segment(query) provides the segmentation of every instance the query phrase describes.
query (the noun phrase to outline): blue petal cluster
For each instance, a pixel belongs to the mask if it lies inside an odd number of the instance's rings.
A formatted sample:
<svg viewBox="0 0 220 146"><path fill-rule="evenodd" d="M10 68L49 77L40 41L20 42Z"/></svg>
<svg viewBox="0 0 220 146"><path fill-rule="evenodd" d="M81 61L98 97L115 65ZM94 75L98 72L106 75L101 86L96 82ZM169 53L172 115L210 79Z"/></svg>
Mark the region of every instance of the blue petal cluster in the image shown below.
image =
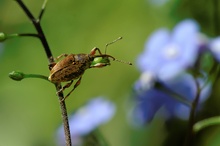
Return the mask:
<svg viewBox="0 0 220 146"><path fill-rule="evenodd" d="M218 37L212 40L211 41L209 45L209 48L213 55L218 61L219 63L220 61L220 37Z"/></svg>
<svg viewBox="0 0 220 146"><path fill-rule="evenodd" d="M157 88L151 88L138 93L136 93L136 99L138 102L136 106L134 108L132 112L133 112L135 123L140 122L137 124L143 124L152 120L155 114L162 108L163 108L162 116L165 118L177 117L185 120L189 117L190 105L191 103L195 98L198 91L198 86L197 88L196 82L198 82L199 86L202 90L200 94L200 103L204 102L206 100L210 93L211 89L211 85L209 84L202 78L195 80L190 74L184 73L182 75L168 82L160 82L161 85L162 83L163 89ZM136 86L139 86L139 83L137 81Z"/></svg>
<svg viewBox="0 0 220 146"><path fill-rule="evenodd" d="M161 115L165 118L177 117L183 119L188 119L190 112L191 104L199 91L201 89L199 102L200 104L206 100L210 94L211 90L211 83L207 82L207 76L206 74L196 77L196 78L187 72L189 68L194 68L201 52L202 45L204 45L204 41L201 40L201 36L199 30L199 25L194 20L186 19L175 26L172 32L163 28L158 30L151 35L146 43L143 53L137 58L137 65L141 72L141 75L138 81L137 80L134 87L135 93L135 99L136 103L132 111L134 123L139 124L143 124L152 120L156 113L160 111ZM219 50L219 60L220 58L220 39L218 40L213 40L216 47L211 48L218 48L212 50ZM209 45L205 44L206 48Z"/></svg>
<svg viewBox="0 0 220 146"><path fill-rule="evenodd" d="M145 71L150 72L157 78L161 80L168 80L176 76L187 68L193 66L197 58L198 54L198 38L199 28L198 24L194 21L189 19L181 22L175 27L171 34L167 29L160 29L151 35L147 42L145 46L144 51L137 60L137 64L142 73Z"/></svg>
<svg viewBox="0 0 220 146"><path fill-rule="evenodd" d="M115 105L111 102L103 98L99 97L94 99L89 102L84 106L79 109L71 116L70 117L69 121L71 136L72 140L72 144L73 146L75 145L79 146L82 144L82 140L81 137L86 135L93 131L94 130L99 126L107 122L112 118L114 114L116 109ZM64 134L63 125L58 129L57 134L57 143L60 145L58 146L63 146L65 145L65 141Z"/></svg>

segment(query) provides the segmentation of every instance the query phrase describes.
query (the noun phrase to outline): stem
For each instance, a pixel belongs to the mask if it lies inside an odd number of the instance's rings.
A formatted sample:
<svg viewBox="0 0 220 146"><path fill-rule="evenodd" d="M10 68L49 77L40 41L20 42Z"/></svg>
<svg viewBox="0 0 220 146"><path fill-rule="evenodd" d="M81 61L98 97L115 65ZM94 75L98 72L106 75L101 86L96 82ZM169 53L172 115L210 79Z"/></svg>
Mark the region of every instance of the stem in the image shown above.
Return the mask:
<svg viewBox="0 0 220 146"><path fill-rule="evenodd" d="M100 131L101 130L97 129L94 131L97 136L98 137L101 144L99 145L104 146L110 146L108 142L106 140L103 135Z"/></svg>
<svg viewBox="0 0 220 146"><path fill-rule="evenodd" d="M36 29L39 36L39 38L43 46L47 56L49 63L53 63L54 62L53 57L48 44L46 38L42 29L40 23L39 19L36 19L29 10L24 4L22 0L16 0L20 6L24 11L35 27L35 29ZM43 11L42 9L41 11Z"/></svg>
<svg viewBox="0 0 220 146"><path fill-rule="evenodd" d="M199 99L201 91L200 86L197 80L195 78L195 80L197 91L194 101L192 103L190 114L189 118L188 133L185 140L184 146L189 146L194 144L192 144L193 140L194 133L193 130L193 126L195 122L195 115L197 106L199 102Z"/></svg>
<svg viewBox="0 0 220 146"><path fill-rule="evenodd" d="M42 6L40 13L38 17L38 21L41 21L41 19L44 13L46 7L47 1L48 0L45 0Z"/></svg>
<svg viewBox="0 0 220 146"><path fill-rule="evenodd" d="M59 97L61 113L64 127L65 138L66 146L72 146L71 139L70 129L69 126L68 115L66 107L65 100L61 100L64 98L63 92L59 92L58 97ZM62 86L59 84L55 84L55 85L57 92L61 90L59 89L62 89Z"/></svg>
<svg viewBox="0 0 220 146"><path fill-rule="evenodd" d="M23 10L28 17L30 19L34 26L37 32L38 37L40 40L44 48L45 52L46 53L49 64L50 64L54 63L54 59L52 55L52 53L50 49L47 41L41 26L40 23L40 21L43 15L47 1L48 0L45 0L42 7L38 18L36 19L29 10L23 2L22 0L16 0L16 1ZM64 99L63 92L59 92L61 93L58 95L60 106L61 112L64 128L65 136L66 146L71 146L71 139L69 126L67 110L66 108L65 101L62 101L63 97ZM62 88L61 84L59 83L60 84L55 84L56 90L57 92L61 90L59 89L63 89ZM33 36L32 34L31 36Z"/></svg>
<svg viewBox="0 0 220 146"><path fill-rule="evenodd" d="M101 132L97 129L93 131L89 134L85 136L83 141L84 141L83 145L88 146L109 146L108 142L106 140L103 136Z"/></svg>
<svg viewBox="0 0 220 146"><path fill-rule="evenodd" d="M21 37L25 36L30 37L35 37L39 38L40 37L36 34L28 33L22 33L20 34L16 34L19 36L23 36Z"/></svg>
<svg viewBox="0 0 220 146"><path fill-rule="evenodd" d="M196 110L199 100L201 89L199 86L199 84L196 80L197 92L197 93L194 101L193 101L191 110L189 119L188 134L186 138L185 143L185 144L183 145L188 146L192 145L194 133L193 130L193 126L195 123L195 114ZM219 0L213 0L213 5L214 9L213 13L214 17L214 33L216 36L220 34L220 32L219 25L220 25L219 21L218 17L219 18L218 12ZM218 64L215 63L212 68L210 72L209 73L217 72L217 76L220 72L219 73L219 68ZM215 80L214 85L216 82Z"/></svg>
<svg viewBox="0 0 220 146"><path fill-rule="evenodd" d="M43 79L50 82L48 79L48 77L43 75L35 74L25 74L25 76L24 74L25 78L38 78Z"/></svg>
<svg viewBox="0 0 220 146"><path fill-rule="evenodd" d="M14 38L19 36L20 37L31 37L40 38L38 34L30 33L23 33L17 34L18 33L14 34L9 34L7 35L7 39L9 39Z"/></svg>

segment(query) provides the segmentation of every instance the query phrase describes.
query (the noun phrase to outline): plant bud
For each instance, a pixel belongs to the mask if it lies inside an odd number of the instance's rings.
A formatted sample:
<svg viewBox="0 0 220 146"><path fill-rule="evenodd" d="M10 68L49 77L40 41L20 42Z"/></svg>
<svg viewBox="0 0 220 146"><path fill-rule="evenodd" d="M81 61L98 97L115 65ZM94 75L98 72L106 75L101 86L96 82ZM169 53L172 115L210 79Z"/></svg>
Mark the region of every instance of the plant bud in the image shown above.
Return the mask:
<svg viewBox="0 0 220 146"><path fill-rule="evenodd" d="M0 42L2 42L6 40L7 39L7 35L5 33L1 32L0 33Z"/></svg>
<svg viewBox="0 0 220 146"><path fill-rule="evenodd" d="M21 72L17 71L11 71L13 72L9 73L9 77L14 80L19 81L21 81L25 76L25 74Z"/></svg>

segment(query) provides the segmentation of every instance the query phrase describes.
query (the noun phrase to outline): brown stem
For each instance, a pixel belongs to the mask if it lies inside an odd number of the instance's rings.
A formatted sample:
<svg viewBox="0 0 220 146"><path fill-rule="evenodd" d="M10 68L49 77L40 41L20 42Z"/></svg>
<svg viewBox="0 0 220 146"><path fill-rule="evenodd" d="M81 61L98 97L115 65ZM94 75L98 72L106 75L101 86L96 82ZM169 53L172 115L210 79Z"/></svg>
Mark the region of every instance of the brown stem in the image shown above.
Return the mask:
<svg viewBox="0 0 220 146"><path fill-rule="evenodd" d="M36 19L29 10L23 2L22 0L16 0L16 1L23 10L28 17L30 19L34 26L37 32L37 34L35 35L29 35L32 36L38 36L43 46L48 59L49 64L50 64L54 63L54 59L52 55L52 53L50 49L47 41L41 26L40 23L40 21L43 15L45 9L46 1L46 0L45 1L43 5L40 13L38 18ZM67 146L71 146L71 139L69 126L67 110L66 108L65 101L62 101L62 100L64 97L62 92L58 95L59 99L59 100L61 112L64 128L65 137L66 145ZM60 90L62 87L60 83L59 84L55 84L56 90L56 91L60 91Z"/></svg>

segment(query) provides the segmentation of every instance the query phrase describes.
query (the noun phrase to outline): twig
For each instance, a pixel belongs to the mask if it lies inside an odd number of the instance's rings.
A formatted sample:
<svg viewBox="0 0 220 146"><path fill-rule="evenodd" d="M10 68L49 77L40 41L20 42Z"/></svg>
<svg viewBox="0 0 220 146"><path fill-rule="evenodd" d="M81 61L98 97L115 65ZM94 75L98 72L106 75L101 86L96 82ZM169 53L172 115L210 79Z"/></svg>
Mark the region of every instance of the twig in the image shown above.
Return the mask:
<svg viewBox="0 0 220 146"><path fill-rule="evenodd" d="M48 0L45 0L42 6L40 13L38 17L38 21L41 21L41 19L44 13L46 7L47 1Z"/></svg>
<svg viewBox="0 0 220 146"><path fill-rule="evenodd" d="M201 94L201 89L199 84L197 80L195 78L196 90L197 88L196 92L197 90L196 95L194 101L193 100L190 113L189 120L188 129L188 133L185 140L184 146L189 146L193 145L193 136L194 138L193 126L195 122L195 116L196 110L199 102L200 92Z"/></svg>
<svg viewBox="0 0 220 146"><path fill-rule="evenodd" d="M39 35L38 34L26 33L21 33L17 35L23 37L24 36L31 37L35 37L39 38Z"/></svg>
<svg viewBox="0 0 220 146"><path fill-rule="evenodd" d="M43 4L40 12L38 18L35 18L23 2L22 0L16 0L16 1L23 10L28 17L30 19L34 26L37 32L37 34L36 35L30 34L28 35L33 36L38 36L43 46L48 59L49 64L55 63L54 62L54 58L53 57L47 41L41 26L40 23L41 20L44 13L47 1L48 0L45 0ZM58 94L60 106L62 117L64 128L65 136L66 146L71 146L71 139L69 127L68 116L66 107L65 103L66 102L62 100L64 97L62 92L60 92L59 96ZM55 84L56 90L56 91L60 91L61 87L61 84ZM24 36L28 36L27 33L26 35L22 35Z"/></svg>

